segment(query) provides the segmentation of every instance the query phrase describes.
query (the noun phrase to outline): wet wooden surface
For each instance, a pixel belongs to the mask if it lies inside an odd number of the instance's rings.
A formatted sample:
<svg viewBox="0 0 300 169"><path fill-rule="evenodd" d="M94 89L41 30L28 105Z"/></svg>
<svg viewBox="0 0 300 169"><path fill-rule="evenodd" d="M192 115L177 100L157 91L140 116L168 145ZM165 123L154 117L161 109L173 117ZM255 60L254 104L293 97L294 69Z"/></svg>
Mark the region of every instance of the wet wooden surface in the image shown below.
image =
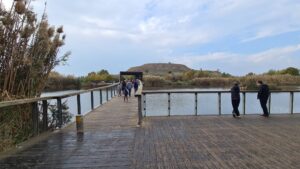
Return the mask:
<svg viewBox="0 0 300 169"><path fill-rule="evenodd" d="M128 103L123 103L122 98L115 98L88 114L84 119L84 135L77 135L74 124L64 129L60 132L52 135L47 139L38 143L27 149L6 159L0 161L0 169L7 168L81 168L101 168L105 169L116 168L131 168L133 144L137 120L137 103L135 98L130 99Z"/></svg>
<svg viewBox="0 0 300 169"><path fill-rule="evenodd" d="M273 116L267 118L256 116L246 116L241 119L234 119L229 116L225 116L183 117L154 117L145 120L143 129L137 130L137 137L135 141L134 160L134 168L167 168L173 169L196 168L203 168L212 169L225 168L229 169L236 168L245 168L254 169L267 168L272 169L295 168L300 168L300 115Z"/></svg>
<svg viewBox="0 0 300 169"><path fill-rule="evenodd" d="M142 127L138 128L135 126L137 122L137 101L131 98L130 103L123 103L122 98L115 98L85 117L85 133L82 137L75 134L75 126L71 126L51 136L46 140L41 142L22 152L0 161L1 168L109 168L157 169L190 169L197 168L218 169L222 168L226 169L241 168L258 169L262 168L271 169L293 168L297 169L300 168L300 115L280 115L267 118L249 115L242 117L242 119L234 119L229 116L196 116L158 117L145 118Z"/></svg>

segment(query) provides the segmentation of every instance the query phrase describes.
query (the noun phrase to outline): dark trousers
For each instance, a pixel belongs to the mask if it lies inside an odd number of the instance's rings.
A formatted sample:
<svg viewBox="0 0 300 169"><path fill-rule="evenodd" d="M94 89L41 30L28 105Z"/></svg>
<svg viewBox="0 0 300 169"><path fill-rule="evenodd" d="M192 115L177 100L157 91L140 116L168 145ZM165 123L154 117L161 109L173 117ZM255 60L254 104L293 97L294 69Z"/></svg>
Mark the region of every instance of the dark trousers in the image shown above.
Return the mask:
<svg viewBox="0 0 300 169"><path fill-rule="evenodd" d="M131 97L131 88L127 90L129 90L129 97Z"/></svg>
<svg viewBox="0 0 300 169"><path fill-rule="evenodd" d="M240 114L239 109L238 109L240 102L240 100L238 99L234 100L232 100L233 111L238 117Z"/></svg>
<svg viewBox="0 0 300 169"><path fill-rule="evenodd" d="M260 103L263 110L265 116L269 116L268 108L267 107L267 103L268 99L260 99Z"/></svg>

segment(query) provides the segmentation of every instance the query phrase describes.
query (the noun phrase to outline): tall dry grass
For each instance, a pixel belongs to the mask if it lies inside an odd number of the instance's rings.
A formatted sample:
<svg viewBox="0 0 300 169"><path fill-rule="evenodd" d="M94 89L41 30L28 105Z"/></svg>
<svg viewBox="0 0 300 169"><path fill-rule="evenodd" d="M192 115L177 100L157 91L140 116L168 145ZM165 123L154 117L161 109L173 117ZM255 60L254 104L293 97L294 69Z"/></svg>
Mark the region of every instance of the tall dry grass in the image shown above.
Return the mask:
<svg viewBox="0 0 300 169"><path fill-rule="evenodd" d="M14 0L10 9L6 9L0 6L0 101L28 98L39 96L43 90L47 81L48 75L55 66L65 61L70 53L67 53L60 57L58 57L59 50L64 44L65 37L62 26L57 28L49 25L45 12L39 21L30 5L31 0ZM32 136L32 106L27 104L23 105L5 108L0 108L0 152L3 148L8 148Z"/></svg>
<svg viewBox="0 0 300 169"><path fill-rule="evenodd" d="M197 77L190 80L183 80L187 77L181 77L178 75L174 76L168 75L163 77L159 76L145 76L144 81L145 79L145 86L148 87L164 87L162 88L169 87L183 87L184 85L187 87L199 87L204 88L217 87L228 88L232 86L235 81L240 82L240 85L245 89L252 90L257 88L256 81L260 80L269 85L271 89L275 90L276 89L280 89L279 86L300 86L300 76L284 75L256 75L240 77L220 77L222 76L214 77Z"/></svg>

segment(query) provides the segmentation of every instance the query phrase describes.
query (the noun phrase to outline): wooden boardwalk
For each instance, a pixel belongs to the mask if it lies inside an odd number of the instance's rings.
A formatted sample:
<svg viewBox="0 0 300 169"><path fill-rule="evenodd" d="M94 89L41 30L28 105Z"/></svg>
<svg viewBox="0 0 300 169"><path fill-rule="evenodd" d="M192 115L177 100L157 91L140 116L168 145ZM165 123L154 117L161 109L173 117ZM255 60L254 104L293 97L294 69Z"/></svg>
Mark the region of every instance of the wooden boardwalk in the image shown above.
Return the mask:
<svg viewBox="0 0 300 169"><path fill-rule="evenodd" d="M288 115L272 116L269 118L248 115L239 119L234 119L229 116L199 116L153 117L144 119L143 126L139 128L136 127L137 119L137 102L135 98L130 99L130 103L123 103L122 98L115 98L86 116L84 121L85 125L85 133L81 137L76 134L74 125L64 129L60 132L53 134L48 138L8 158L0 160L0 168L108 168L155 169L184 169L201 168L214 169L225 168L223 169L241 168L258 169L263 168L270 169L295 168L300 168L300 115Z"/></svg>
<svg viewBox="0 0 300 169"><path fill-rule="evenodd" d="M234 119L229 116L179 117L161 117L149 118L145 120L143 128L137 130L134 153L134 166L136 169L141 168L149 168L188 169L192 168L223 169L246 169L244 168L255 169L267 168L269 169L300 168L300 115L288 116L272 116L269 118L254 116L247 116L240 119Z"/></svg>
<svg viewBox="0 0 300 169"><path fill-rule="evenodd" d="M0 169L7 168L76 168L80 169L85 168L101 168L105 169L120 168L131 168L133 149L133 144L137 121L136 115L137 109L137 102L135 98L130 99L130 103L123 103L122 98L115 98L111 100L87 115L84 119L84 135L77 135L74 124L57 133L25 150L6 159L0 161Z"/></svg>

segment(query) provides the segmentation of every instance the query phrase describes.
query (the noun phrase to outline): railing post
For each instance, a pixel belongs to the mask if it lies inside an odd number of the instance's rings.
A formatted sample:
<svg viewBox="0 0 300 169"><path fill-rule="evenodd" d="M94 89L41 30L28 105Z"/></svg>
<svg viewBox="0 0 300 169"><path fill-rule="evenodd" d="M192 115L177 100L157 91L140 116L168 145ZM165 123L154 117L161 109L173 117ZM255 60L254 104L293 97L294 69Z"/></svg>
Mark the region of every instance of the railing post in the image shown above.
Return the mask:
<svg viewBox="0 0 300 169"><path fill-rule="evenodd" d="M271 92L269 98L268 102L268 106L269 114L271 114Z"/></svg>
<svg viewBox="0 0 300 169"><path fill-rule="evenodd" d="M99 92L100 94L100 105L104 104L103 103L102 93L102 89L101 88Z"/></svg>
<svg viewBox="0 0 300 169"><path fill-rule="evenodd" d="M246 92L243 92L243 114L246 115Z"/></svg>
<svg viewBox="0 0 300 169"><path fill-rule="evenodd" d="M33 102L32 105L32 115L33 129L33 133L34 135L38 135L39 131L39 115L38 108L38 104L37 102Z"/></svg>
<svg viewBox="0 0 300 169"><path fill-rule="evenodd" d="M106 101L110 100L109 99L108 94L108 88L106 88Z"/></svg>
<svg viewBox="0 0 300 169"><path fill-rule="evenodd" d="M47 100L43 100L42 102L43 112L43 131L47 131L48 127L48 104Z"/></svg>
<svg viewBox="0 0 300 169"><path fill-rule="evenodd" d="M113 90L111 86L110 88L111 98L113 98Z"/></svg>
<svg viewBox="0 0 300 169"><path fill-rule="evenodd" d="M113 89L113 94L115 98L116 95L116 86L114 86Z"/></svg>
<svg viewBox="0 0 300 169"><path fill-rule="evenodd" d="M81 115L81 103L80 94L78 94L77 97L77 111L78 115Z"/></svg>
<svg viewBox="0 0 300 169"><path fill-rule="evenodd" d="M146 95L147 94L143 93L143 98L142 96L143 101L143 105L142 105L144 112L144 117L146 117Z"/></svg>
<svg viewBox="0 0 300 169"><path fill-rule="evenodd" d="M293 114L294 112L294 92L290 92L290 114Z"/></svg>
<svg viewBox="0 0 300 169"><path fill-rule="evenodd" d="M197 117L198 113L198 109L197 111L198 107L198 95L197 97L198 93L195 93L195 114Z"/></svg>
<svg viewBox="0 0 300 169"><path fill-rule="evenodd" d="M138 99L138 125L141 125L142 123L142 117L143 119L142 114L142 96L141 95L137 95Z"/></svg>
<svg viewBox="0 0 300 169"><path fill-rule="evenodd" d="M94 108L94 95L92 90L91 92L91 110L95 109Z"/></svg>
<svg viewBox="0 0 300 169"><path fill-rule="evenodd" d="M83 116L81 114L81 103L80 94L78 94L77 97L77 107L78 115L76 117L76 125L77 133L83 133Z"/></svg>
<svg viewBox="0 0 300 169"><path fill-rule="evenodd" d="M218 92L218 107L219 115L223 114L221 112L221 92Z"/></svg>
<svg viewBox="0 0 300 169"><path fill-rule="evenodd" d="M57 102L58 116L58 127L61 128L63 123L62 110L62 103L61 98L57 98Z"/></svg>
<svg viewBox="0 0 300 169"><path fill-rule="evenodd" d="M170 116L171 112L171 108L170 103L171 105L170 101L171 103L171 99L170 95L172 94L168 93L168 116Z"/></svg>

